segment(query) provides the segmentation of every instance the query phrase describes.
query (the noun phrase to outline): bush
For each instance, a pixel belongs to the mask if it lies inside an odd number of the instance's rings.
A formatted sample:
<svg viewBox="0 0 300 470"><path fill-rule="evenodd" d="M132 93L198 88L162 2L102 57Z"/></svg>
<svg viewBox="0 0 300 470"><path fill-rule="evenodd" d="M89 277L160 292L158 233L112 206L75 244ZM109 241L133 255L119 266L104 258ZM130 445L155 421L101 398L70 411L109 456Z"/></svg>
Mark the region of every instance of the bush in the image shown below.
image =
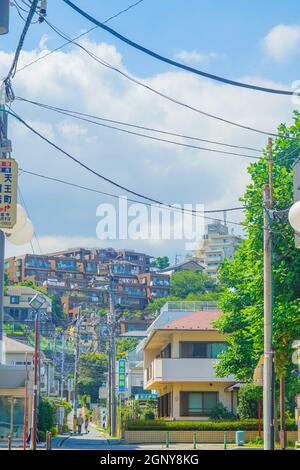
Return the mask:
<svg viewBox="0 0 300 470"><path fill-rule="evenodd" d="M46 438L46 432L42 430L38 430L38 441L41 442L45 442Z"/></svg>
<svg viewBox="0 0 300 470"><path fill-rule="evenodd" d="M236 418L234 414L230 412L229 411L222 403L218 403L212 410L209 417L211 421L222 420L233 420Z"/></svg>
<svg viewBox="0 0 300 470"><path fill-rule="evenodd" d="M57 426L53 426L50 430L50 431L52 435L52 437L54 437L58 435L58 433Z"/></svg>
<svg viewBox="0 0 300 470"><path fill-rule="evenodd" d="M144 418L146 420L154 420L155 418L155 413L152 411L147 411L146 413L145 411Z"/></svg>
<svg viewBox="0 0 300 470"><path fill-rule="evenodd" d="M135 430L148 431L152 430L163 431L187 430L192 431L208 431L219 430L223 431L252 430L258 430L258 419L248 419L246 420L224 421L200 421L194 422L174 421L152 420L128 420L126 424L126 430ZM286 430L297 430L294 420L286 423ZM263 424L261 421L261 427Z"/></svg>
<svg viewBox="0 0 300 470"><path fill-rule="evenodd" d="M55 408L52 402L45 398L41 398L39 404L38 420L38 424L37 426L39 431L46 433L46 431L49 431L54 425L55 427Z"/></svg>
<svg viewBox="0 0 300 470"><path fill-rule="evenodd" d="M249 383L240 388L239 393L239 400L237 410L238 415L240 419L246 419L257 418L258 414L258 399L261 398L262 391L261 388L251 383Z"/></svg>

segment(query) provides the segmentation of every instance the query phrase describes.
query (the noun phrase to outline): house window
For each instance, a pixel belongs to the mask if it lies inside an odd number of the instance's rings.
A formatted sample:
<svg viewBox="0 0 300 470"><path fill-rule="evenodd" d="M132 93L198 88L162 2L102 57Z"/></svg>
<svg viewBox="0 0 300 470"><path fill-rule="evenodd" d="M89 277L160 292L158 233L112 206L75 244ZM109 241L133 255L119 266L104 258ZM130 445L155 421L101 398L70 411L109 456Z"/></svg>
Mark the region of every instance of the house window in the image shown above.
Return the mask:
<svg viewBox="0 0 300 470"><path fill-rule="evenodd" d="M18 296L11 296L10 299L10 303L13 304L19 304L20 300L20 297Z"/></svg>
<svg viewBox="0 0 300 470"><path fill-rule="evenodd" d="M180 392L180 416L209 416L212 410L218 403L218 392Z"/></svg>
<svg viewBox="0 0 300 470"><path fill-rule="evenodd" d="M161 352L159 357L164 358L171 358L171 343L169 343Z"/></svg>
<svg viewBox="0 0 300 470"><path fill-rule="evenodd" d="M158 411L159 417L170 417L171 415L171 392L159 397Z"/></svg>
<svg viewBox="0 0 300 470"><path fill-rule="evenodd" d="M225 342L180 342L180 358L218 358L219 354L227 349L228 344Z"/></svg>

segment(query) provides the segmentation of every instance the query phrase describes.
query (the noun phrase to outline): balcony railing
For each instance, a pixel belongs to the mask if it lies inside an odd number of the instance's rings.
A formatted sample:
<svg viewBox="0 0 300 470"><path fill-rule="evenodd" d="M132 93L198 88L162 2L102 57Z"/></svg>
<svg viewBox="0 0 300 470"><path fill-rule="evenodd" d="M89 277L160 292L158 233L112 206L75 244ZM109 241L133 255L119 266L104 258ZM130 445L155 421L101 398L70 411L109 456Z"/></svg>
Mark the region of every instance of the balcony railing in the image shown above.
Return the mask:
<svg viewBox="0 0 300 470"><path fill-rule="evenodd" d="M180 382L208 382L212 381L219 382L229 382L235 380L233 376L221 377L216 377L215 367L219 360L219 359L178 358L180 359L170 358L171 359L156 358L144 372L145 387L150 387L157 383Z"/></svg>
<svg viewBox="0 0 300 470"><path fill-rule="evenodd" d="M170 312L183 311L193 312L205 310L214 310L218 309L218 304L219 303L210 301L211 302L197 301L169 301L163 306L161 310Z"/></svg>

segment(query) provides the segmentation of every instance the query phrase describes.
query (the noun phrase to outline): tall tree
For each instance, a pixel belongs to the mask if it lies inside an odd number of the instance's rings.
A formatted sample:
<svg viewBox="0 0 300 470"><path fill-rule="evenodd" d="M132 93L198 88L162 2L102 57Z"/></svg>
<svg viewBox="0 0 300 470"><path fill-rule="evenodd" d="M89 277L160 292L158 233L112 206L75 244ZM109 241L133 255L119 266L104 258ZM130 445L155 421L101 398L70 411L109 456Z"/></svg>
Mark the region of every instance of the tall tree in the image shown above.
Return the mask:
<svg viewBox="0 0 300 470"><path fill-rule="evenodd" d="M93 402L98 399L98 392L99 388L105 381L105 374L107 371L107 358L106 354L92 353L84 354L79 356L79 374L78 387L80 395L90 395Z"/></svg>
<svg viewBox="0 0 300 470"><path fill-rule="evenodd" d="M215 292L219 290L219 288L214 280L206 273L199 273L195 271L191 270L187 270L173 274L171 281L171 295L179 298L180 299L184 299L190 294L201 294L214 291Z"/></svg>
<svg viewBox="0 0 300 470"><path fill-rule="evenodd" d="M224 314L215 324L222 333L230 333L229 339L230 347L222 355L221 360L217 367L217 373L222 376L232 373L240 380L251 379L255 367L263 351L263 221L262 193L264 185L268 183L268 169L266 152L258 162L250 165L248 170L251 178L242 201L246 207L244 225L246 238L241 244L232 260L226 262L220 271L219 277L225 288L221 296L221 304ZM287 220L282 221L277 218L271 221L273 244L273 282L274 298L273 321L273 334L275 350L275 364L277 377L284 378L291 364L292 348L292 340L299 339L300 331L300 250L295 248L294 233ZM293 125L289 128L282 124L278 130L280 137L275 140L273 152L274 158L273 177L275 210L287 209L293 204L293 163L300 152L300 114L295 112ZM295 138L295 140L287 138L287 136Z"/></svg>
<svg viewBox="0 0 300 470"><path fill-rule="evenodd" d="M169 258L166 256L162 256L164 257L157 257L155 260L155 264L159 270L162 270L168 267L169 265Z"/></svg>

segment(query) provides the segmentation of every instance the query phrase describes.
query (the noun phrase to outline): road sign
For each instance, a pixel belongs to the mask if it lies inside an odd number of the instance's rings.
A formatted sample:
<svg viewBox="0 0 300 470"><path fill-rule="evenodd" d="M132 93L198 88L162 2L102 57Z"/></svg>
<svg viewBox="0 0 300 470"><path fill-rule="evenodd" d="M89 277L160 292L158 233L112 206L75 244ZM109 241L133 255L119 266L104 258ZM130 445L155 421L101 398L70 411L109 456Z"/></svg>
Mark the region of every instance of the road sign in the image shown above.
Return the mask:
<svg viewBox="0 0 300 470"><path fill-rule="evenodd" d="M17 189L18 169L18 165L14 159L9 159L1 158L0 161L0 229L11 229L16 223L17 199Z"/></svg>
<svg viewBox="0 0 300 470"><path fill-rule="evenodd" d="M119 393L125 392L126 390L126 362L124 359L120 359L118 362L118 389Z"/></svg>

